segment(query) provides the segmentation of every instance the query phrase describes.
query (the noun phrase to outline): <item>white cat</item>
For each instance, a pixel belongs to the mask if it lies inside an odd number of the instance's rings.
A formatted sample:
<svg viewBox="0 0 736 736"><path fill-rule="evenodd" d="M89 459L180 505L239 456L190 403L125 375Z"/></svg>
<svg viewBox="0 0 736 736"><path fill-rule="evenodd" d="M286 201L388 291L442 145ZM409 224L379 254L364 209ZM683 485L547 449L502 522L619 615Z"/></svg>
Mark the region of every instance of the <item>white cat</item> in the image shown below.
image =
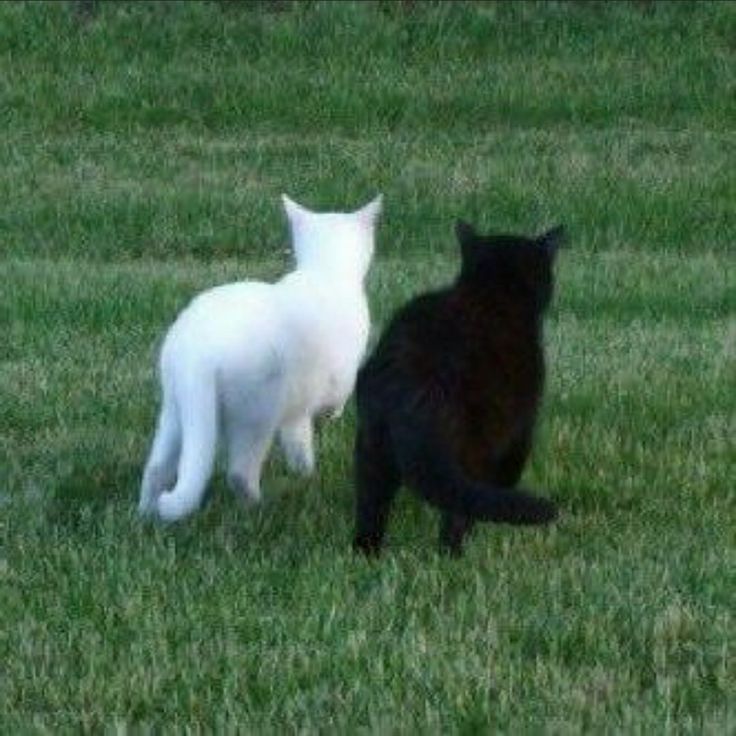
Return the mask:
<svg viewBox="0 0 736 736"><path fill-rule="evenodd" d="M166 335L159 358L163 400L156 433L143 476L138 512L171 521L183 518L199 507L213 470L219 429L223 430L228 450L228 484L243 501L259 501L261 468L276 431L290 468L309 475L314 467L312 417L327 412L339 416L354 387L356 373L366 347L371 322L363 284L374 250L375 223L381 209L381 196L354 213L313 213L283 195L283 203L290 223L296 269L274 284L247 281L218 286L199 295L182 311Z"/></svg>

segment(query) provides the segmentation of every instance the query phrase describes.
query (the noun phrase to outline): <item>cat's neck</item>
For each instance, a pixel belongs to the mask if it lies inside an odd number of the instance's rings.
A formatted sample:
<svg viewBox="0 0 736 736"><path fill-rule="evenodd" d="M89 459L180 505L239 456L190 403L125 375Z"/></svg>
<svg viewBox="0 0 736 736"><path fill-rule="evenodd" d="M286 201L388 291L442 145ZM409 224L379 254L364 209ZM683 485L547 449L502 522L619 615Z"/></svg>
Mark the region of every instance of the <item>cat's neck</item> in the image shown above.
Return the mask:
<svg viewBox="0 0 736 736"><path fill-rule="evenodd" d="M368 311L368 304L363 279L351 272L342 272L326 271L321 268L311 268L299 266L284 277L281 281L284 285L306 291L325 305L329 304L333 305L346 316L354 314L356 310L361 314Z"/></svg>
<svg viewBox="0 0 736 736"><path fill-rule="evenodd" d="M516 329L520 329L530 335L538 335L542 328L542 315L533 300L521 298L517 295L509 292L502 288L489 289L487 285L475 283L471 280L458 279L452 290L453 298L461 310L478 315L480 319L489 324L514 325Z"/></svg>
<svg viewBox="0 0 736 736"><path fill-rule="evenodd" d="M366 274L360 271L351 265L343 264L308 263L299 265L295 272L303 274L312 280L323 284L336 291L359 294L363 294Z"/></svg>

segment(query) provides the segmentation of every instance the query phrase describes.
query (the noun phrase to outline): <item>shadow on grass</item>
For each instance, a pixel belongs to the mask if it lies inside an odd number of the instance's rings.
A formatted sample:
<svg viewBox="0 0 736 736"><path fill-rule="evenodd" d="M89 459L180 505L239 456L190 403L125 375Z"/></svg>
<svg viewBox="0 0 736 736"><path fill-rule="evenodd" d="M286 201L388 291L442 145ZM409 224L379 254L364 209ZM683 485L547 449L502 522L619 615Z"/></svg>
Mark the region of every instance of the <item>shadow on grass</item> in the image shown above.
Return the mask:
<svg viewBox="0 0 736 736"><path fill-rule="evenodd" d="M197 568L206 559L237 560L238 564L274 564L292 569L307 567L347 555L352 559L353 509L354 499L350 478L342 477L304 479L287 473L278 461L264 476L263 500L258 506L242 507L231 494L219 472L214 476L201 509L186 519L169 525L138 518L136 510L140 469L137 464L112 459L89 464L75 461L57 483L45 512L50 526L83 544L94 540L124 544L136 554L152 549L174 553L179 563L190 561ZM371 577L369 570L393 565L405 557L423 560L422 565L435 564L439 555L438 540L439 515L404 491L397 500L387 534L385 547L377 565L367 564L358 556L354 563ZM475 546L497 545L510 531L496 525L480 524L468 542L468 552ZM569 517L576 515L568 507L562 515ZM524 544L524 533L517 533L518 543Z"/></svg>
<svg viewBox="0 0 736 736"><path fill-rule="evenodd" d="M55 487L47 509L49 521L56 525L67 528L70 532L79 531L88 526L93 519L102 515L104 511L112 505L133 504L130 488L137 487L139 468L133 464L91 462L86 464L76 460L59 480Z"/></svg>
<svg viewBox="0 0 736 736"><path fill-rule="evenodd" d="M324 549L348 548L352 513L352 497L346 491L346 480L328 486L321 478L306 479L283 473L280 467L266 474L262 502L257 506L243 507L227 487L221 473L215 473L201 508L187 519L169 524L139 518L136 514L141 467L118 458L90 457L90 464L75 459L57 481L46 507L46 517L49 524L65 535L88 539L101 535L122 535L133 545L175 546L177 557L185 559L214 555L252 557L277 557L280 563L295 566L302 564L310 555L321 554Z"/></svg>

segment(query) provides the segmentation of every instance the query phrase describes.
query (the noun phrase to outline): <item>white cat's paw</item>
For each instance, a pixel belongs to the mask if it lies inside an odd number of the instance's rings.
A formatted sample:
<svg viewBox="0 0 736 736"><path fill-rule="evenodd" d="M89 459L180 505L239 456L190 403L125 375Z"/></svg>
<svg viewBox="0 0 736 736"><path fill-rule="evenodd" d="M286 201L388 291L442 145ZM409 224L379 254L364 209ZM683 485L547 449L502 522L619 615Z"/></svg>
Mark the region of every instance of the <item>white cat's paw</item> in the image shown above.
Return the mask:
<svg viewBox="0 0 736 736"><path fill-rule="evenodd" d="M247 480L243 474L236 471L231 471L227 477L228 484L233 493L240 502L246 507L254 506L260 502L261 498L260 487L253 487Z"/></svg>
<svg viewBox="0 0 736 736"><path fill-rule="evenodd" d="M164 522L174 522L179 520L190 514L193 510L192 505L187 499L182 498L181 494L174 492L163 492L158 498L156 504L159 519Z"/></svg>
<svg viewBox="0 0 736 736"><path fill-rule="evenodd" d="M302 476L308 477L313 474L315 467L314 455L311 448L302 447L290 450L286 455L287 465L291 471Z"/></svg>
<svg viewBox="0 0 736 736"><path fill-rule="evenodd" d="M330 411L329 418L333 420L341 417L344 411L345 403L342 403Z"/></svg>
<svg viewBox="0 0 736 736"><path fill-rule="evenodd" d="M310 476L314 471L315 465L312 422L311 418L306 418L299 422L282 427L280 435L281 444L286 462L289 470L303 476Z"/></svg>

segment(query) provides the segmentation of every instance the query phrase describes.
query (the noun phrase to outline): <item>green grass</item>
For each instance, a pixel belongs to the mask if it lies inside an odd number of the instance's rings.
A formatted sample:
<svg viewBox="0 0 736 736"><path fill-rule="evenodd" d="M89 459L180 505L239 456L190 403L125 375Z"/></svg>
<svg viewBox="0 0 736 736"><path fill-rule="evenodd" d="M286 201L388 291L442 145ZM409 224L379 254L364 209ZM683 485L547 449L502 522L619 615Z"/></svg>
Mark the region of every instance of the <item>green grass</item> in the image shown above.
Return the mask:
<svg viewBox="0 0 736 736"><path fill-rule="evenodd" d="M199 3L102 3L96 15L83 22L66 3L0 3L0 652L0 729L3 733L176 727L269 732L484 733L731 733L736 727L736 459L736 289L734 251L736 216L736 3L712 3L286 4L282 13L265 4ZM562 506L561 521L545 531L479 526L459 562L436 554L437 516L405 493L397 504L384 557L374 565L353 557L351 465L354 413L319 428L317 476L307 481L290 476L275 452L265 473L263 506L240 512L218 473L206 508L188 522L164 529L136 518L137 488L158 405L153 367L157 340L174 315L198 289L244 276L272 279L288 268L281 190L316 207L356 207L379 190L387 197L369 288L376 335L396 307L414 294L450 278L456 266L451 223L459 215L492 229L532 231L564 221L572 240L560 257L557 298L548 323L549 385L527 483L547 490Z"/></svg>

